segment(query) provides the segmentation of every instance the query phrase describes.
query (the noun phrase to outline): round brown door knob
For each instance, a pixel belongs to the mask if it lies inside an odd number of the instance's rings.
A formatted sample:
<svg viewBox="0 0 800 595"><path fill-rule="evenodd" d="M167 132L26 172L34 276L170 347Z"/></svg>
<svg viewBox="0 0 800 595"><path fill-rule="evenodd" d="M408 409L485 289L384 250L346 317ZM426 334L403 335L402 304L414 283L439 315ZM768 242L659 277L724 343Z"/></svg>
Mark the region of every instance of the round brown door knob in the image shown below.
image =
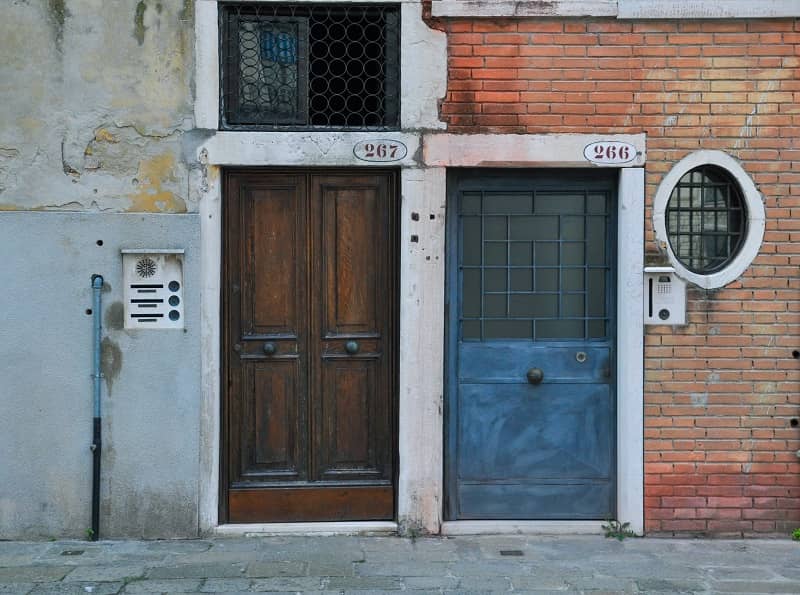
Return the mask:
<svg viewBox="0 0 800 595"><path fill-rule="evenodd" d="M359 352L359 346L358 342L354 341L348 341L345 345L345 349L348 354L353 355Z"/></svg>
<svg viewBox="0 0 800 595"><path fill-rule="evenodd" d="M275 344L271 342L268 342L263 345L263 351L266 355L270 356L275 354L277 350L277 348Z"/></svg>
<svg viewBox="0 0 800 595"><path fill-rule="evenodd" d="M533 384L537 384L541 383L544 377L544 374L542 370L538 368L532 368L527 371L526 376L529 383Z"/></svg>

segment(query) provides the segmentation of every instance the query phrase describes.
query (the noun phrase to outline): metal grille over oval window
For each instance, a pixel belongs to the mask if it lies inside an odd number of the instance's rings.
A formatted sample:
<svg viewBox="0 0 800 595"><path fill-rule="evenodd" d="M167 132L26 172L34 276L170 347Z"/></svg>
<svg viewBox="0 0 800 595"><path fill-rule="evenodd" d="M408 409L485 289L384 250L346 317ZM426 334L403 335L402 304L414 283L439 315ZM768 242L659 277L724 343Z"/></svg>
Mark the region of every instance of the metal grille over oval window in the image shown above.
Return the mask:
<svg viewBox="0 0 800 595"><path fill-rule="evenodd" d="M745 237L747 216L745 202L738 185L722 168L711 165L706 165L694 169L683 175L671 194L666 207L666 227L672 249L677 259L692 273L708 274L723 268L735 257L741 247Z"/></svg>
<svg viewBox="0 0 800 595"><path fill-rule="evenodd" d="M262 4L232 4L221 7L221 49L222 127L228 129L327 129L388 130L399 128L399 9L396 5Z"/></svg>

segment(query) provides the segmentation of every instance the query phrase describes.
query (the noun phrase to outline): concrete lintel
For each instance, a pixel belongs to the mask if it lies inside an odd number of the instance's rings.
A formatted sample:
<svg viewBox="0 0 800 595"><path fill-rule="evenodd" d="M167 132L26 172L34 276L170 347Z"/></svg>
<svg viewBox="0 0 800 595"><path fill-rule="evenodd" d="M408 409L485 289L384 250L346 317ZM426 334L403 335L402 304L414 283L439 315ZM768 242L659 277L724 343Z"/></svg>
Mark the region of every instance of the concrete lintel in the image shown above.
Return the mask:
<svg viewBox="0 0 800 595"><path fill-rule="evenodd" d="M427 166L442 167L599 167L584 157L584 148L591 143L605 141L625 142L634 146L637 152L635 158L623 167L640 167L646 162L646 134L611 134L607 135L587 134L540 134L536 135L490 134L459 135L451 134L431 134L424 137L423 160ZM620 164L600 166L619 168Z"/></svg>
<svg viewBox="0 0 800 595"><path fill-rule="evenodd" d="M528 17L532 16L555 17L580 17L603 16L617 16L617 0L554 0L546 2L535 0L432 0L432 15L436 17Z"/></svg>
<svg viewBox="0 0 800 595"><path fill-rule="evenodd" d="M222 166L294 166L359 167L376 166L381 167L416 166L415 156L420 144L420 135L398 132L384 131L375 132L218 132L199 148L198 153L206 163ZM407 154L400 160L385 162L367 162L356 157L353 150L357 143L368 141L398 141L407 147Z"/></svg>

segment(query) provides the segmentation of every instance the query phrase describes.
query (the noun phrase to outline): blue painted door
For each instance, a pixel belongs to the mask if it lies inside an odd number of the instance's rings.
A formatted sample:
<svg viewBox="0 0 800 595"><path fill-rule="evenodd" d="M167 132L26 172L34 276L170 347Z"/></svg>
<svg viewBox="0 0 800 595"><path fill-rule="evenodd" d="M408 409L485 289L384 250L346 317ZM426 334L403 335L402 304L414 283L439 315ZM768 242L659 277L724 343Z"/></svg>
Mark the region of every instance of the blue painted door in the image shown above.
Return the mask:
<svg viewBox="0 0 800 595"><path fill-rule="evenodd" d="M448 379L446 453L447 518L457 519L601 519L615 512L615 447L614 252L615 172L602 170L454 170L448 177Z"/></svg>

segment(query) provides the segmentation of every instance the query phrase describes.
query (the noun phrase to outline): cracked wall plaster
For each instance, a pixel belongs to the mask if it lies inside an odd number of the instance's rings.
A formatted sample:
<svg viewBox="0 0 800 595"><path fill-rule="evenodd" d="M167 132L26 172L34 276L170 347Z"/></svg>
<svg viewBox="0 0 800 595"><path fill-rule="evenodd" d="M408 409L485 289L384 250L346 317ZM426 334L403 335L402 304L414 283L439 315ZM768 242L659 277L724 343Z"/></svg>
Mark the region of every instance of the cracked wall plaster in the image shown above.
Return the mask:
<svg viewBox="0 0 800 595"><path fill-rule="evenodd" d="M160 0L105 2L100 0L38 0L34 2L0 2L0 90L0 210L77 210L113 212L184 212L197 210L188 197L189 173L182 136L193 128L192 84L193 60L193 0L169 2Z"/></svg>

